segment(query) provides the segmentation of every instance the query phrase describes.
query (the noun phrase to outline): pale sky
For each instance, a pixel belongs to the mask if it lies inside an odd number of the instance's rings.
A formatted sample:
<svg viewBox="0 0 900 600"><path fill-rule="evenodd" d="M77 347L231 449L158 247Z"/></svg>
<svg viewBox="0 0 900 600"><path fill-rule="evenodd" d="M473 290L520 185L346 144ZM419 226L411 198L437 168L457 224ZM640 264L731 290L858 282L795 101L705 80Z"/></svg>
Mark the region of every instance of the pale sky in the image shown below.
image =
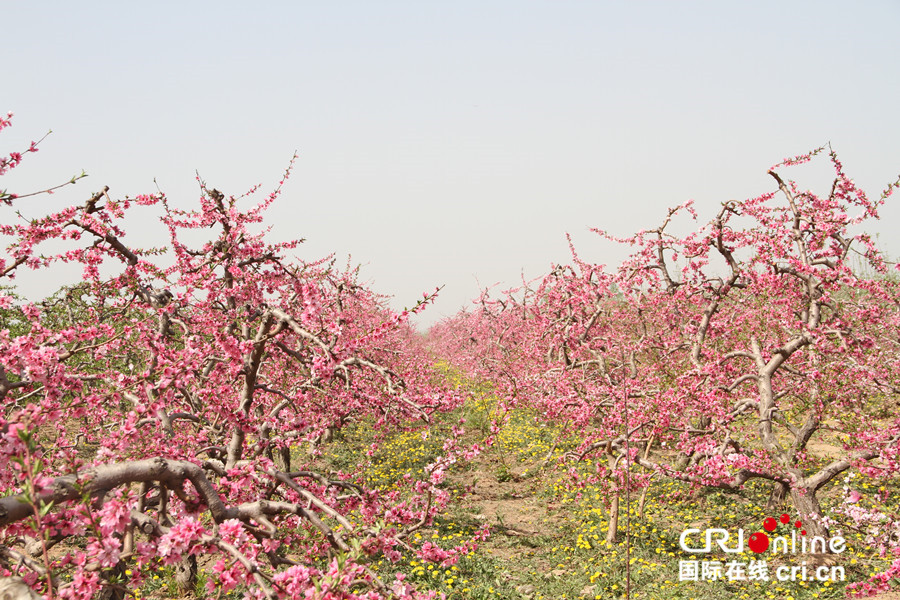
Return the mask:
<svg viewBox="0 0 900 600"><path fill-rule="evenodd" d="M568 259L567 231L584 259L615 265L625 254L587 230L596 226L621 236L660 224L667 207L695 198L702 220L710 218L721 201L751 197L774 188L767 167L830 141L852 177L874 196L900 173L900 1L594 2L480 1L440 2L2 2L0 10L4 42L0 110L15 112L14 126L0 134L0 152L17 151L52 128L40 151L0 181L9 192L24 193L60 182L85 169L90 176L64 193L33 199L18 207L29 218L80 201L107 184L115 197L156 191L154 180L177 206L193 206L198 195L194 172L227 194L240 194L259 182L266 192L276 184L295 149L300 153L295 172L270 216L276 239L306 237L298 255L312 260L334 252L342 265L349 253L375 289L392 296L395 309L412 304L425 292L444 284L440 300L419 319L426 326L466 305L485 286L511 287ZM900 255L900 193L875 227L882 247L895 259ZM48 293L79 276L76 272L22 278L21 284L28 294ZM160 245L162 230L146 219L136 221L126 240L136 246ZM831 182L826 169L789 172L802 187L826 191Z"/></svg>

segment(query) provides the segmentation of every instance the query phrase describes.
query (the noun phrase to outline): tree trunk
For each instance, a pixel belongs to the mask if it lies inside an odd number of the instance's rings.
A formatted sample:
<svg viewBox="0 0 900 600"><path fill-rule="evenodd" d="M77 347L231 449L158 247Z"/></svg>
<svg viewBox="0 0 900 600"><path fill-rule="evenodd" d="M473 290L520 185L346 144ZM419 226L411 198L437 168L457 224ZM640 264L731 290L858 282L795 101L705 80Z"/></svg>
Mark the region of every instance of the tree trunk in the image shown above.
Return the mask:
<svg viewBox="0 0 900 600"><path fill-rule="evenodd" d="M100 600L124 600L126 596L126 591L123 587L116 585L117 586L106 585L109 579L125 579L125 574L126 568L124 562L120 561L111 569L111 572L103 575L104 582L105 584L97 598Z"/></svg>
<svg viewBox="0 0 900 600"><path fill-rule="evenodd" d="M607 544L613 544L617 538L619 507L619 497L617 493L613 498L610 510L609 525L606 540Z"/></svg>
<svg viewBox="0 0 900 600"><path fill-rule="evenodd" d="M784 506L786 498L790 489L787 484L779 482L775 482L772 490L766 505L766 511L769 512L780 510Z"/></svg>
<svg viewBox="0 0 900 600"><path fill-rule="evenodd" d="M289 447L285 446L278 449L276 456L276 464L278 468L285 472L290 472L291 468L291 455Z"/></svg>
<svg viewBox="0 0 900 600"><path fill-rule="evenodd" d="M311 442L308 452L310 454L314 454L319 446L329 443L333 441L336 428L334 427L326 427L321 434Z"/></svg>
<svg viewBox="0 0 900 600"><path fill-rule="evenodd" d="M190 555L175 564L175 581L180 591L184 593L193 593L195 589L197 574L197 560L195 555Z"/></svg>
<svg viewBox="0 0 900 600"><path fill-rule="evenodd" d="M829 530L822 523L822 510L814 491L803 488L792 488L790 491L792 502L798 513L797 519L801 521L802 525L801 529L807 531L807 537L819 536L828 539L830 536Z"/></svg>
<svg viewBox="0 0 900 600"><path fill-rule="evenodd" d="M41 596L34 592L25 582L21 577L0 577L0 597L3 600L40 600Z"/></svg>

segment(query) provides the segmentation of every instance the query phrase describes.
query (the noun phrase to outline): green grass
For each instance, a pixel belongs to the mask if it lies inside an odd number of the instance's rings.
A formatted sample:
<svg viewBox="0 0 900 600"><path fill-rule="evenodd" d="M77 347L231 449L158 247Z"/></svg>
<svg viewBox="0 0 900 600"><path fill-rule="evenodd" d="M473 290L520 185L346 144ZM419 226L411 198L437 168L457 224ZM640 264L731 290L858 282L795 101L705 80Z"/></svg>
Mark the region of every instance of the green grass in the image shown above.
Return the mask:
<svg viewBox="0 0 900 600"><path fill-rule="evenodd" d="M576 464L561 465L557 459L578 445L578 438L560 435L560 427L545 427L526 409L510 411L495 443L471 463L455 463L444 486L453 497L449 510L430 527L419 530L411 540L415 545L429 541L446 548L468 541L485 522L492 527L492 536L452 566L425 564L408 555L396 565L377 559L370 566L390 582L398 570L420 589L443 592L449 600L484 600L511 599L548 600L625 598L630 585L630 598L655 600L804 599L844 598L846 585L884 569L891 561L872 552L859 534L845 529L849 549L837 558L846 571L846 581L833 584L813 582L679 581L679 561L699 558L681 551L678 538L685 527L744 529L747 536L760 529L767 514L763 508L771 490L762 483L748 485L738 493L729 493L653 478L642 517L637 513L640 490L633 492L628 503L622 495L618 537L612 545L606 543L612 489L607 481L593 479L597 465L589 459ZM442 454L442 444L450 427L465 418L467 443L483 441L499 414L488 389L477 390L464 406L450 414L435 417L429 431L420 421L399 432L375 432L363 424L350 423L335 435L333 442L321 446L317 463L323 470L350 473L378 490L407 492L408 484L398 484L404 475L425 478L425 467ZM861 492L868 507L876 506L880 490L898 492L898 481L878 481L856 476L847 484ZM147 580L144 597L175 597L164 568L156 580ZM749 551L741 555L713 553L699 559L745 562L758 557ZM837 487L820 499L827 513L843 494ZM769 570L781 563L797 564L800 558L792 556L771 565ZM900 508L894 504L879 507L890 515Z"/></svg>
<svg viewBox="0 0 900 600"><path fill-rule="evenodd" d="M871 553L860 536L847 534L849 549L837 558L846 571L846 582L776 582L773 567L800 561L796 556L770 564L770 582L707 582L679 581L679 561L695 558L679 548L679 535L688 524L695 527L745 528L746 536L760 530L767 514L763 509L770 491L766 485L749 485L738 494L693 488L683 483L653 479L642 519L638 515L639 491L632 494L629 513L622 496L618 539L611 547L605 541L609 519L609 490L605 482L590 482L596 466L588 460L574 466L580 485L567 470L559 467L555 459L578 444L572 437L556 440L558 430L540 425L527 410L512 410L495 444L472 464L455 466L454 482L466 481L475 488L492 487L491 503L511 503L491 519L484 518L479 502L462 501L422 537L440 543L450 543L448 532L471 532L479 524L489 519L494 532L486 543L449 570L433 565L405 563L399 566L419 587L444 592L450 599L547 599L625 598L627 563L629 567L631 598L666 599L844 598L844 587L886 567L890 560ZM424 440L418 431L387 436L365 468L369 482L382 486L401 473L414 474L437 455L436 434ZM476 397L445 422L455 421L462 414L467 420L472 440L488 431L495 409L487 394ZM547 515L532 524L533 531L526 535L504 535L510 521L517 522L515 506L525 501L545 505ZM345 430L344 443L336 442L333 456L369 445L363 429ZM742 555L709 554L702 559L745 562L758 557L748 551ZM857 477L854 481L868 499L884 483ZM834 494L821 498L827 512L836 499ZM364 464L359 454L343 458L346 463ZM549 452L552 460L543 462Z"/></svg>

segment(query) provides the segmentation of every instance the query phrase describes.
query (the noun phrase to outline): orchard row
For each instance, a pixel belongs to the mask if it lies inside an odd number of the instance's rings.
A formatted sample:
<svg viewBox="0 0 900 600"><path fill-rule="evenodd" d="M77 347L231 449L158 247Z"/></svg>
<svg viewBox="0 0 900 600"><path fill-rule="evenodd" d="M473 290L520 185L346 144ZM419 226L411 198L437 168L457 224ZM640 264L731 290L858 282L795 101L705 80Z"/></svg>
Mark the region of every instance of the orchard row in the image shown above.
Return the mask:
<svg viewBox="0 0 900 600"><path fill-rule="evenodd" d="M671 211L662 226L624 240L636 253L612 272L577 257L530 285L497 297L484 294L475 308L441 324L424 340L407 321L435 297L427 294L412 310L398 313L333 260L301 261L291 255L300 243L268 240L263 218L291 171L255 206L199 182L199 205L191 210L178 209L163 193L118 199L105 189L68 208L30 221L15 215L16 194L2 190L0 200L10 207L0 229L10 242L0 269L9 286L23 268L50 273L61 263L81 264L84 280L40 302L23 301L7 286L0 293L0 570L47 598L133 597L160 560L171 566L183 591L196 590L198 567L208 573L206 595L241 593L257 598L432 598L437 593L408 584L403 573L372 566L414 561L448 567L479 546L486 529L441 546L420 535L450 503L446 472L495 443L507 410L522 405L584 441L562 458L564 465L593 459L598 468L582 477L607 489L615 507L623 491L639 491L653 476L733 490L759 478L771 484L773 508L790 501L812 536L828 537L833 517L822 512L817 496L850 470L881 479L896 475L900 425L892 415L899 387L897 279L863 230L894 186L872 201L846 177L836 156L828 151L836 176L827 197L801 191L780 172L813 156L795 158L770 169L777 191L742 202L728 202L706 223L685 238L669 234L669 222L694 211L688 203ZM356 473L327 470L318 452L344 424L366 422L379 431L407 431L462 406L468 393L434 366L440 356L472 382L486 382L501 401L501 409L475 442L462 425L442 429L439 453L389 486L372 485ZM129 246L122 222L137 206L156 211L168 234L163 252ZM879 518L847 499L845 515L864 528ZM850 265L860 255L878 276L863 278ZM0 158L0 175L22 162L22 152ZM826 458L812 450L817 441L841 451Z"/></svg>

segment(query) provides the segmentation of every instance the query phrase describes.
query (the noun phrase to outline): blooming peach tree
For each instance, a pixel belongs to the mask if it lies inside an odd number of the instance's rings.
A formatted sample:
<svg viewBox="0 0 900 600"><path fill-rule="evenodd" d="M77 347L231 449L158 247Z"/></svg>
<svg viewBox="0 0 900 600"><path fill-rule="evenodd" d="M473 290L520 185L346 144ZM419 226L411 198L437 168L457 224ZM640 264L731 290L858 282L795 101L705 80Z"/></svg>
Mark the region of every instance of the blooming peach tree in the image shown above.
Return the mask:
<svg viewBox="0 0 900 600"><path fill-rule="evenodd" d="M371 567L373 560L397 561L403 555L449 564L471 547L415 546L411 536L447 504L448 494L440 485L449 464L467 453L455 438L447 439L443 456L398 489L378 492L348 473L323 471L308 449L350 420L367 421L374 427L401 427L458 405L458 393L433 378L431 360L406 319L432 299L428 294L410 311L394 313L349 270L338 270L331 260L305 262L289 257L300 242L271 243L261 223L281 186L253 207L245 197L230 197L201 183L199 208L179 210L162 193L115 200L106 188L77 205L38 219L6 218L0 232L12 241L0 263L0 276L11 281L21 269L36 269L52 278L57 263L81 264L83 281L42 302L21 302L6 287L0 293L3 320L0 349L0 575L17 576L46 598L122 598L136 590L158 564L172 565L182 586L192 587L199 557L209 574L207 585L211 597L237 588L253 598L422 598L434 595L415 591L401 576L385 580ZM122 220L136 208L157 211L168 233L167 253L130 247ZM21 153L0 159L0 175L21 162ZM4 190L0 201L13 207L23 199Z"/></svg>
<svg viewBox="0 0 900 600"><path fill-rule="evenodd" d="M636 250L616 271L588 263L573 252L572 264L556 266L546 277L497 298L482 297L477 310L466 312L434 329L435 345L471 374L490 380L507 401L536 408L547 420L579 434L582 444L569 458L594 459L602 451L609 459L596 461L596 477L616 490L641 486L657 475L726 490L739 490L752 479L771 483L773 505L789 497L810 535L827 535L829 525L817 495L843 473L855 471L874 477L892 477L898 470L900 423L894 408L900 387L900 290L888 264L862 229L898 184L891 184L878 199L872 200L848 177L834 152L823 147L807 155L787 160L767 170L776 190L750 200L725 202L711 220L695 232L683 237L670 233L673 221L686 212L696 218L691 202L671 210L662 226L619 240ZM822 154L829 157L835 176L826 195L802 190L780 172ZM809 450L819 440L827 451ZM860 276L860 263L874 276Z"/></svg>

